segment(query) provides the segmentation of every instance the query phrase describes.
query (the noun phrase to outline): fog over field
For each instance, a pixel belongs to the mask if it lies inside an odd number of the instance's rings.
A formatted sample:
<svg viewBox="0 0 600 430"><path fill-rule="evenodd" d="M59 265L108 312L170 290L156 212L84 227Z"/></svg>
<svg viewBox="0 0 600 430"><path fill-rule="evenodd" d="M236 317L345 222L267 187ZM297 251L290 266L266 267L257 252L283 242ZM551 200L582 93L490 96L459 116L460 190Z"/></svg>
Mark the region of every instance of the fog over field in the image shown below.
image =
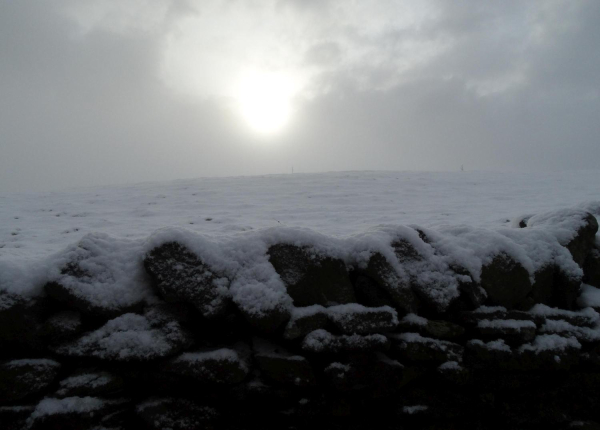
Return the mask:
<svg viewBox="0 0 600 430"><path fill-rule="evenodd" d="M47 2L1 0L0 9L0 191L41 191L70 187L215 176L238 176L296 172L364 170L438 170L546 171L597 169L600 102L600 57L596 42L600 39L600 3L594 0L510 1L381 1L376 3L329 1L269 0L260 2L168 0L62 0Z"/></svg>

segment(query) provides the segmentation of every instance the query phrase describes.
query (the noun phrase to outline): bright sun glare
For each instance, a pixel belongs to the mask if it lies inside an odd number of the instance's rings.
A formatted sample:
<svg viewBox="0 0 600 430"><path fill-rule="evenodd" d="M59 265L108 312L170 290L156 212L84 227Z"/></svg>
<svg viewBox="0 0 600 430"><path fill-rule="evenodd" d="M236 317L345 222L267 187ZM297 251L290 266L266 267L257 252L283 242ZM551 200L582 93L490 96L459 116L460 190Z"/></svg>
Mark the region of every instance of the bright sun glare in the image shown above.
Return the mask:
<svg viewBox="0 0 600 430"><path fill-rule="evenodd" d="M253 73L248 75L241 81L238 93L238 100L242 115L250 127L255 131L262 134L272 134L278 132L288 123L291 112L291 100L293 93L293 86L291 80L281 75L272 73Z"/></svg>

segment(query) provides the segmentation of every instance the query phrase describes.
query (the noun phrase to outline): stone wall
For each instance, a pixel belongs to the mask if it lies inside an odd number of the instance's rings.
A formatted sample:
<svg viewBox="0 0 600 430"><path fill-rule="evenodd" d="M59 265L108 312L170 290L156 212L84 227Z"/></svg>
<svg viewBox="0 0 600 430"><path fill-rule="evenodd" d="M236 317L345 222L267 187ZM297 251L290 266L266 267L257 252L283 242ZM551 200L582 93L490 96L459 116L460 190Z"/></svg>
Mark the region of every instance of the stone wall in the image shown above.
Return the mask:
<svg viewBox="0 0 600 430"><path fill-rule="evenodd" d="M286 287L293 306L264 306L260 312L240 305L227 295L228 279L179 242L167 242L151 250L142 261L155 293L155 299L120 308L103 307L89 296L74 293L65 278L85 283L91 275L75 260L63 265L61 278L48 281L41 296L29 297L0 292L0 429L297 429L312 428L345 429L600 428L600 342L600 315L581 295L594 296L600 285L600 252L594 239L599 227L593 215L586 215L576 235L563 245L583 271L582 277L567 276L557 265L548 265L531 277L519 262L501 251L482 268L477 283L466 268L454 266L459 293L448 302L438 300L439 290L435 276L429 284L399 276L392 263L415 265L425 259L414 245L401 239L393 243L395 263L375 251L364 265L353 267L334 257L289 243L273 244L268 250L268 259ZM419 231L420 239L428 243L427 235Z"/></svg>

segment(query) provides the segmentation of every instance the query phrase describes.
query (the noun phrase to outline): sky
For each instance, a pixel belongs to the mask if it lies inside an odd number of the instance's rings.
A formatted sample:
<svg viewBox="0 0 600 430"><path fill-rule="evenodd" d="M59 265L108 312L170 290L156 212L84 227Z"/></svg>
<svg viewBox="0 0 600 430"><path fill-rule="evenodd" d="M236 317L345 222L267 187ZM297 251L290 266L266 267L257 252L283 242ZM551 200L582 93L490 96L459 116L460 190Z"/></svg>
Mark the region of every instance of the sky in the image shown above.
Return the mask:
<svg viewBox="0 0 600 430"><path fill-rule="evenodd" d="M381 1L333 0L86 0L22 1L0 0L0 192L53 190L71 187L201 177L354 170L492 170L496 171L597 169L600 152L600 3L596 0L461 0Z"/></svg>

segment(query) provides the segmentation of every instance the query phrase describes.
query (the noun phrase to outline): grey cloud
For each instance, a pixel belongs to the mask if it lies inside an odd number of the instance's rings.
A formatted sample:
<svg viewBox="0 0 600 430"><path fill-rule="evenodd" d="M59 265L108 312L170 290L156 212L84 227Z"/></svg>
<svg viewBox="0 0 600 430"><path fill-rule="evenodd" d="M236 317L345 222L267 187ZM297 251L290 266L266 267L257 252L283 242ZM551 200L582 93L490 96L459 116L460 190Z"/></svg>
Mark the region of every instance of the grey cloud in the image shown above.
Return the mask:
<svg viewBox="0 0 600 430"><path fill-rule="evenodd" d="M597 168L600 106L600 53L596 46L600 36L600 3L592 1L557 2L480 2L473 0L435 3L438 12L417 26L362 34L360 27L339 25L345 33L327 33L335 3L280 1L277 5L309 15L322 33L315 33L298 55L300 67L312 67L312 94L298 94L295 115L286 131L271 140L247 132L226 100L220 99L218 89L209 97L172 93L161 78L165 38L181 18L199 12L185 2L171 2L164 23L150 31L115 31L99 26L82 35L76 24L64 14L63 3L2 1L0 8L0 191L58 188L67 186L168 179L194 176L251 174L285 172L293 165L297 171L361 169L458 169L462 163L468 169L566 169ZM403 68L403 55L415 56L408 46L442 48ZM360 62L347 60L359 50ZM213 65L205 62L202 67L209 70Z"/></svg>

